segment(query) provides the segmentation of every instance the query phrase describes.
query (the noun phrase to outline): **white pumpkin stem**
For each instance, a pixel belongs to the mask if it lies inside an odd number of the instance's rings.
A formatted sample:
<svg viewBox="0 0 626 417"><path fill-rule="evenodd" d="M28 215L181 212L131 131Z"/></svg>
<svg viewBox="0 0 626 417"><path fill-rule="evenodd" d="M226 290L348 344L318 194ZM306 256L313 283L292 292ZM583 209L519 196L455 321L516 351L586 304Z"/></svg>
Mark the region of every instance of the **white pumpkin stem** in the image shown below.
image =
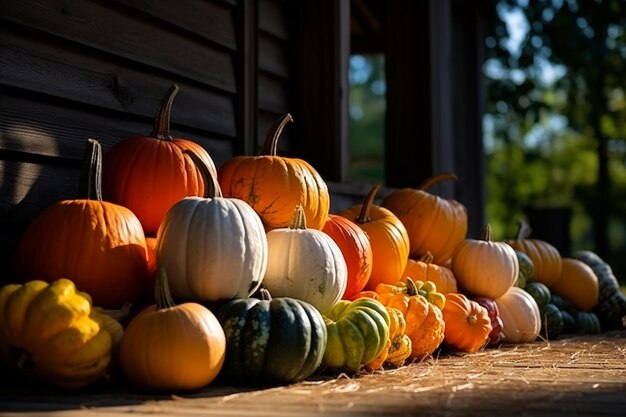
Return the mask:
<svg viewBox="0 0 626 417"><path fill-rule="evenodd" d="M259 289L259 296L261 300L266 301L271 301L272 299L271 295L268 289L264 287Z"/></svg>
<svg viewBox="0 0 626 417"><path fill-rule="evenodd" d="M278 140L283 130L287 123L294 121L292 116L289 112L280 118L275 121L268 134L264 143L259 152L259 155L276 156L277 154L277 148Z"/></svg>
<svg viewBox="0 0 626 417"><path fill-rule="evenodd" d="M492 227L489 225L491 224L486 224L485 228L484 228L481 240L489 242L492 242L493 240L493 234Z"/></svg>
<svg viewBox="0 0 626 417"><path fill-rule="evenodd" d="M522 220L518 220L518 229L515 240L521 240L529 238L531 233L532 233L532 230L526 221Z"/></svg>
<svg viewBox="0 0 626 417"><path fill-rule="evenodd" d="M370 211L377 193L381 187L381 184L376 184L370 191L366 197L363 204L359 215L356 219L356 222L360 224L371 222Z"/></svg>
<svg viewBox="0 0 626 417"><path fill-rule="evenodd" d="M151 137L162 140L173 140L170 130L170 124L171 112L174 99L180 88L174 83L168 90L161 100L156 112L153 129L150 135Z"/></svg>
<svg viewBox="0 0 626 417"><path fill-rule="evenodd" d="M91 138L87 140L87 144L84 152L81 171L79 182L79 196L82 198L98 201L103 201L102 190L102 151L101 144L96 140Z"/></svg>
<svg viewBox="0 0 626 417"><path fill-rule="evenodd" d="M434 258L431 252L429 251L427 251L425 255L422 256L422 258L420 258L420 261L427 264L431 264L433 262Z"/></svg>
<svg viewBox="0 0 626 417"><path fill-rule="evenodd" d="M307 229L306 214L305 216L304 210L301 204L297 204L289 226L290 229L300 229L302 230Z"/></svg>
<svg viewBox="0 0 626 417"><path fill-rule="evenodd" d="M204 198L208 198L223 197L221 189L219 185L214 178L205 162L193 151L189 149L185 149L183 153L188 155L192 160L198 169L199 169L204 182L205 186Z"/></svg>
<svg viewBox="0 0 626 417"><path fill-rule="evenodd" d="M456 180L459 178L453 173L441 173L430 177L423 181L418 187L419 190L425 191L434 185L440 182L448 180Z"/></svg>
<svg viewBox="0 0 626 417"><path fill-rule="evenodd" d="M159 275L156 281L155 288L155 292L156 310L160 310L175 307L176 305L173 300L169 288L165 268L161 267L159 271Z"/></svg>

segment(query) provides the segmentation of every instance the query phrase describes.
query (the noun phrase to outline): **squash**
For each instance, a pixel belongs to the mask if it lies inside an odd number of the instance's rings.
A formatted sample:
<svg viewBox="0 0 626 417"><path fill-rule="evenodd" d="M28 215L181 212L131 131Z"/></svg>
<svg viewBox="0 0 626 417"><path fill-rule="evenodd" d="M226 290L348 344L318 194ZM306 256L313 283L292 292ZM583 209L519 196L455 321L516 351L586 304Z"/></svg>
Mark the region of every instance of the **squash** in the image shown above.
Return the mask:
<svg viewBox="0 0 626 417"><path fill-rule="evenodd" d="M101 144L97 141L89 138L85 150L79 188L80 198L60 201L46 208L31 222L19 241L14 260L15 273L21 281L40 280L51 282L60 278L68 278L79 288L90 295L96 305L108 308L118 308L128 302L134 302L138 300L150 279L145 235L139 220L128 208L109 202L103 201L100 187L102 160Z"/></svg>
<svg viewBox="0 0 626 417"><path fill-rule="evenodd" d="M395 367L399 367L403 365L407 359L411 356L412 350L412 342L409 336L405 334L403 335L392 340L391 339L391 344L386 358L385 363Z"/></svg>
<svg viewBox="0 0 626 417"><path fill-rule="evenodd" d="M323 315L328 333L328 341L324 355L323 364L326 368L335 371L345 370L352 373L358 373L362 366L373 361L386 348L389 338L389 332L390 318L386 308L377 300L366 298L360 298L354 301L341 300Z"/></svg>
<svg viewBox="0 0 626 417"><path fill-rule="evenodd" d="M443 310L443 319L445 323L445 333L444 340L447 345L464 352L473 353L486 346L489 341L489 336L492 330L491 319L486 308L476 302L469 299L464 295L460 293L448 293L446 296L446 304Z"/></svg>
<svg viewBox="0 0 626 417"><path fill-rule="evenodd" d="M268 258L268 247L266 234L260 218L244 201L234 198L223 198L219 188L198 156L190 153L203 173L207 188L203 197L187 197L174 204L168 211L158 231L156 252L159 268L165 268L170 284L172 295L177 299L189 301L214 303L226 301L236 298L246 298L260 286L267 268Z"/></svg>
<svg viewBox="0 0 626 417"><path fill-rule="evenodd" d="M444 264L451 256L456 246L465 239L468 227L467 210L460 202L452 199L444 199L428 192L429 188L438 183L445 180L456 179L455 174L445 173L431 177L419 185L417 189L403 188L393 192L383 200L382 206L394 213L402 222L406 228L410 239L410 253L411 257L418 259L430 252L436 264Z"/></svg>
<svg viewBox="0 0 626 417"><path fill-rule="evenodd" d="M594 312L576 311L573 316L575 321L575 325L577 333L585 335L588 334L597 334L601 332L601 324L598 318Z"/></svg>
<svg viewBox="0 0 626 417"><path fill-rule="evenodd" d="M558 307L552 304L548 304L541 310L542 322L540 335L547 340L555 340L563 333L564 327L564 322L562 313Z"/></svg>
<svg viewBox="0 0 626 417"><path fill-rule="evenodd" d="M377 287L378 299L384 306L397 308L403 313L407 325L405 333L411 340L411 359L421 359L433 353L443 341L445 324L440 309L428 301L426 297L419 294L416 284L409 278L406 283L399 282L394 285L386 284L381 284Z"/></svg>
<svg viewBox="0 0 626 417"><path fill-rule="evenodd" d="M373 203L380 186L376 185L370 191L361 205L355 205L337 214L356 223L368 236L371 243L373 264L370 278L365 286L366 290L375 290L379 283L391 284L400 281L407 264L409 252L409 239L406 229L401 221L389 210Z"/></svg>
<svg viewBox="0 0 626 417"><path fill-rule="evenodd" d="M347 268L345 260L341 251L331 237L319 230L307 228L307 224L303 207L299 204L294 211L292 222L288 228L280 228L274 229L267 233L268 249L268 266L263 279L264 284L271 294L278 297L290 297L305 301L311 304L321 312L326 312L341 298L345 291L347 283Z"/></svg>
<svg viewBox="0 0 626 417"><path fill-rule="evenodd" d="M518 276L514 284L516 287L524 288L527 282L531 281L534 275L534 265L529 257L525 253L518 250L514 250L518 259L519 269Z"/></svg>
<svg viewBox="0 0 626 417"><path fill-rule="evenodd" d="M406 282L407 277L411 278L415 281L430 281L434 283L439 292L444 294L450 292L458 292L457 283L456 279L450 269L444 266L437 265L433 263L433 256L428 251L421 259L417 260L409 258L404 272L401 281Z"/></svg>
<svg viewBox="0 0 626 417"><path fill-rule="evenodd" d="M569 300L574 307L585 311L589 311L598 304L599 290L598 279L591 267L579 260L572 258L563 258L562 261L563 266L562 271L559 277L551 286L551 290Z"/></svg>
<svg viewBox="0 0 626 417"><path fill-rule="evenodd" d="M599 292L598 301L592 311L600 321L603 330L623 329L625 325L623 319L626 314L626 297L620 288L619 282L613 272L612 268L599 256L591 251L582 250L573 253L572 257L581 261L591 267L598 280Z"/></svg>
<svg viewBox="0 0 626 417"><path fill-rule="evenodd" d="M314 373L322 363L327 341L327 330L322 315L313 306L306 302L287 297L272 298L267 290L262 288L260 292L261 299L251 298L233 300L221 307L217 316L225 332L227 344L226 356L223 371L224 376L236 382L259 384L275 384L292 383L305 379Z"/></svg>
<svg viewBox="0 0 626 417"><path fill-rule="evenodd" d="M127 378L136 385L145 389L160 391L191 390L202 388L212 382L220 372L224 361L226 346L225 334L215 315L203 305L193 302L176 305L172 300L167 281L166 269L161 268L155 287L155 304L144 309L130 321L123 335L120 347L120 365Z"/></svg>
<svg viewBox="0 0 626 417"><path fill-rule="evenodd" d="M136 135L119 140L106 154L103 169L103 191L105 200L113 202L127 207L137 215L147 235L155 236L166 213L173 204L186 196L203 196L205 187L200 169L185 151L192 151L202 160L202 164L208 168L213 179L217 181L217 172L212 158L202 146L188 139L172 137L170 130L170 118L173 101L179 90L178 85L172 85L164 95L157 109L152 132L148 135Z"/></svg>
<svg viewBox="0 0 626 417"><path fill-rule="evenodd" d="M321 230L329 216L330 198L327 185L317 171L307 162L298 158L277 156L278 140L286 124L293 121L291 114L286 114L277 120L271 129L258 156L237 156L226 161L218 171L219 183L225 196L241 199L249 204L261 218L267 231L288 227L292 219L293 209L296 205L302 205L309 228Z"/></svg>
<svg viewBox="0 0 626 417"><path fill-rule="evenodd" d="M390 318L389 331L389 339L383 351L371 362L365 365L365 370L372 371L382 368L384 363L388 363L394 366L400 366L409 356L411 352L411 340L405 335L406 327L406 321L401 311L396 308L386 307L388 313Z"/></svg>
<svg viewBox="0 0 626 417"><path fill-rule="evenodd" d="M547 306L551 299L551 292L549 288L545 285L539 282L529 282L523 289L530 294L534 299L539 307L540 311L544 309Z"/></svg>
<svg viewBox="0 0 626 417"><path fill-rule="evenodd" d="M518 277L519 269L518 260L514 250L508 244L493 241L491 225L487 224L484 229L481 240L466 239L457 246L452 257L451 269L456 279L461 292L475 296L481 296L496 299L503 295L513 284Z"/></svg>
<svg viewBox="0 0 626 417"><path fill-rule="evenodd" d="M498 345L504 341L503 325L497 305L495 301L489 298L480 296L478 297L473 297L471 300L476 302L482 306L487 310L491 323L492 329L488 336L488 346L494 346Z"/></svg>
<svg viewBox="0 0 626 417"><path fill-rule="evenodd" d="M48 283L40 280L33 280L23 284L7 284L0 289L0 363L26 376L40 379L57 386L68 389L79 388L99 379L104 375L111 360L112 344L112 337L102 324L102 318L93 314L90 296L77 290L74 283L70 280L63 278Z"/></svg>
<svg viewBox="0 0 626 417"><path fill-rule="evenodd" d="M534 298L527 292L523 289L516 287L511 287L503 296L495 300L498 307L503 325L503 329L506 343L528 343L536 340L541 330L541 317L539 308Z"/></svg>
<svg viewBox="0 0 626 417"><path fill-rule="evenodd" d="M520 221L518 232L515 239L504 241L515 249L525 253L532 261L534 268L534 275L528 280L541 282L549 287L559 278L562 267L562 259L558 250L548 242L540 239L530 239L529 237L531 230L525 222Z"/></svg>
<svg viewBox="0 0 626 417"><path fill-rule="evenodd" d="M342 298L347 299L363 290L369 280L372 269L372 251L369 239L365 232L354 223L347 219L338 215L330 214L322 230L322 231L330 236L340 249L346 262L347 270L347 283Z"/></svg>

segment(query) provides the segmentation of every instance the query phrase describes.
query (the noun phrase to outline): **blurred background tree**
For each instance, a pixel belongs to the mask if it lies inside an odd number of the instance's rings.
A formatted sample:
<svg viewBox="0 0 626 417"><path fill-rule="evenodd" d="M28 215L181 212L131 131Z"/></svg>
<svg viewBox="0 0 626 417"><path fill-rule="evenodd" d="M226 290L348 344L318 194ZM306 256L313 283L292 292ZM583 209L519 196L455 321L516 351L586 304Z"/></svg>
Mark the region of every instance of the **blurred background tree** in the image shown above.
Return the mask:
<svg viewBox="0 0 626 417"><path fill-rule="evenodd" d="M564 207L572 213L569 231L573 250L584 248L594 250L608 261L622 278L626 275L626 42L626 1L619 0L491 0L486 27L486 59L484 67L486 90L484 126L487 158L487 217L492 224L497 238L511 238L515 233L518 219L527 217L530 211L545 208Z"/></svg>

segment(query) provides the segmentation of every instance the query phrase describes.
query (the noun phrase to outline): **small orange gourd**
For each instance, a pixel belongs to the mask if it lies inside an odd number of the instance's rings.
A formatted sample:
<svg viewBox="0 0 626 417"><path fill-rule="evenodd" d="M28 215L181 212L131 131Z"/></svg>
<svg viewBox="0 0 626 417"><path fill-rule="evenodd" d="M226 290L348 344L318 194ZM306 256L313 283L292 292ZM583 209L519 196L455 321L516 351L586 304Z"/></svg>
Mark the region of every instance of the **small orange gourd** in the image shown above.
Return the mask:
<svg viewBox="0 0 626 417"><path fill-rule="evenodd" d="M489 335L492 330L491 320L488 313L487 309L478 303L467 298L464 294L456 293L448 293L446 296L446 304L443 310L443 318L445 322L445 340L446 344L458 350L470 353L475 352L487 344Z"/></svg>
<svg viewBox="0 0 626 417"><path fill-rule="evenodd" d="M401 281L406 282L407 277L421 281L432 281L436 286L438 291L442 293L454 292L458 292L457 283L456 279L450 269L444 266L437 265L433 263L433 257L431 253L427 252L428 253L418 260L409 258Z"/></svg>

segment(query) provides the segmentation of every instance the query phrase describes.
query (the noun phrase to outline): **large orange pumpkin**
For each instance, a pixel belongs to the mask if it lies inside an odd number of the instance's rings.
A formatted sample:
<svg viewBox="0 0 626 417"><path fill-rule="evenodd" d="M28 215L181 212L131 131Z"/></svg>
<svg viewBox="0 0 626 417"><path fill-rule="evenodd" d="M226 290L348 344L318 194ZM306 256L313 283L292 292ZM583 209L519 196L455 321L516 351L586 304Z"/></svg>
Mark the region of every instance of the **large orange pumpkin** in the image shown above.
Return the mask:
<svg viewBox="0 0 626 417"><path fill-rule="evenodd" d="M533 276L529 278L529 281L538 281L550 287L555 282L559 279L562 268L562 258L557 248L542 239L530 239L531 230L525 222L521 221L515 239L504 241L514 248L526 254L531 260L534 266L534 272Z"/></svg>
<svg viewBox="0 0 626 417"><path fill-rule="evenodd" d="M370 277L372 269L372 251L370 241L364 231L351 221L341 216L330 214L322 230L333 239L341 251L346 262L348 272L346 290L341 298L348 299L362 290L367 283Z"/></svg>
<svg viewBox="0 0 626 417"><path fill-rule="evenodd" d="M360 228L364 230L369 238L372 249L373 265L370 278L365 288L369 290L375 290L379 283L391 284L400 281L408 260L409 246L409 239L406 229L400 220L388 209L373 204L374 199L381 185L375 185L367 195L363 204L354 206L337 214L356 223Z"/></svg>
<svg viewBox="0 0 626 417"><path fill-rule="evenodd" d="M67 278L73 281L78 289L91 295L95 305L114 308L137 300L149 276L148 256L144 232L138 219L128 208L109 202L102 201L99 174L102 162L101 144L94 140L89 140L86 148L84 169L81 175L80 195L85 198L60 201L42 211L29 226L19 242L15 257L15 272L22 281L39 280L51 282L60 278Z"/></svg>
<svg viewBox="0 0 626 417"><path fill-rule="evenodd" d="M489 335L492 330L491 319L486 308L476 302L469 299L464 295L459 293L448 293L446 296L446 304L443 310L443 318L445 322L445 342L450 346L462 351L471 353L475 352L486 345L489 340Z"/></svg>
<svg viewBox="0 0 626 417"><path fill-rule="evenodd" d="M213 177L217 179L216 169L213 160L204 148L190 140L181 138L173 138L170 132L170 114L174 98L179 90L178 86L174 85L167 91L157 110L153 130L149 135L136 135L121 140L106 153L103 168L103 191L105 199L127 207L137 215L147 235L155 236L167 210L175 203L186 196L202 196L205 189L204 182L200 170L185 150L193 151L209 169Z"/></svg>
<svg viewBox="0 0 626 417"><path fill-rule="evenodd" d="M440 266L433 263L433 258L429 251L428 253L418 260L409 258L404 272L401 281L406 282L408 276L414 280L425 281L430 281L434 283L438 291L442 293L458 292L456 279L450 269L444 266Z"/></svg>
<svg viewBox="0 0 626 417"><path fill-rule="evenodd" d="M442 174L432 177L423 182L417 189L403 188L395 191L382 201L382 206L393 212L403 223L407 229L410 240L410 256L418 259L430 252L436 264L443 264L450 258L457 244L465 239L468 227L467 209L458 201L451 199L445 199L427 192L430 187L443 180L456 179L455 174Z"/></svg>
<svg viewBox="0 0 626 417"><path fill-rule="evenodd" d="M277 145L279 137L285 125L294 120L290 114L286 114L274 124L258 156L237 156L225 162L218 171L219 184L225 197L233 197L246 201L259 214L267 231L288 227L292 219L294 206L302 205L307 221L308 228L321 230L329 213L330 203L327 185L317 171L306 161L296 158L277 156Z"/></svg>

